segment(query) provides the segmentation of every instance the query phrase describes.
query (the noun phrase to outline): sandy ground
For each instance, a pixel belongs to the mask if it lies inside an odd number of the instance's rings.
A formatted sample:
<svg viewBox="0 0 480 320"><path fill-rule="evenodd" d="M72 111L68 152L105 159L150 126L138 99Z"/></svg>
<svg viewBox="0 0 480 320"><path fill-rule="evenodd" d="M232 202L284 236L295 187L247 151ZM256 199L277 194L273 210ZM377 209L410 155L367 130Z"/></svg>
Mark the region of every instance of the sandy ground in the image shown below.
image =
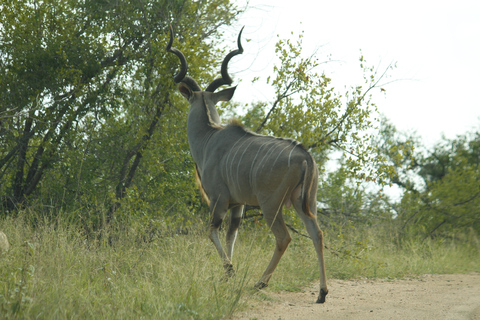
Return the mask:
<svg viewBox="0 0 480 320"><path fill-rule="evenodd" d="M256 319L260 320L323 319L418 319L461 319L480 320L480 274L471 274L437 275L426 275L415 278L400 280L349 280L345 281L332 279L328 281L329 291L326 303L322 305L314 303L318 293L318 284L313 284L307 287L301 292L276 292L265 291L270 301L255 302L248 310L238 312L232 319L239 320Z"/></svg>

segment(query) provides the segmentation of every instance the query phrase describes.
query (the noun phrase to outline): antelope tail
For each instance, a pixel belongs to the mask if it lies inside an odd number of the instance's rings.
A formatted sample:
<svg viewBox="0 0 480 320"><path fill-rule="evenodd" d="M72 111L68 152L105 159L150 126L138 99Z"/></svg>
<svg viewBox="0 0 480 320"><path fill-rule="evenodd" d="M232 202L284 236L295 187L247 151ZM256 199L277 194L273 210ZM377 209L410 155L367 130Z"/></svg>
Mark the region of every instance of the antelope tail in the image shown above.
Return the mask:
<svg viewBox="0 0 480 320"><path fill-rule="evenodd" d="M303 164L304 168L304 173L302 191L302 210L307 216L312 218L316 216L311 211L309 204L310 200L310 196L313 185L316 180L314 175L315 175L317 170L315 170L315 164L314 160L310 157L311 161L304 160Z"/></svg>

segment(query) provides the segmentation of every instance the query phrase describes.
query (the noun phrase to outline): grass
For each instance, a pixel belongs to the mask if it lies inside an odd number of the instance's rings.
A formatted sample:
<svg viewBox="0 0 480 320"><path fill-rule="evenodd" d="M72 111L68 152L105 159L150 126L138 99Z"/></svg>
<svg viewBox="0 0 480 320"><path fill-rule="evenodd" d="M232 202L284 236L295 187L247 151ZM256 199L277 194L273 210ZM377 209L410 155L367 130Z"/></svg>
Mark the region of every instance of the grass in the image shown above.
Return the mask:
<svg viewBox="0 0 480 320"><path fill-rule="evenodd" d="M353 278L364 277L373 279L390 277L395 278L424 274L436 274L480 272L480 245L476 236L472 235L461 240L457 237L450 240L423 238L405 240L400 244L371 233L368 237L364 235L362 239L354 241L352 246L359 248L359 256L346 259L340 256L333 256L330 261L331 277L338 278Z"/></svg>
<svg viewBox="0 0 480 320"><path fill-rule="evenodd" d="M252 288L261 275L273 252L274 242L273 235L262 227L241 228L235 250L234 261L236 276L225 282L222 264L213 246L203 232L185 235L145 236L145 229L140 225L119 229L105 229L94 235L85 235L80 228L59 220L41 220L34 229L21 217L0 219L0 229L9 237L10 251L0 254L0 318L83 319L215 319L224 318L243 308L253 299L268 299L268 292L281 290L298 291L305 285L318 279L317 259L310 240L296 235L273 276L269 287L260 292ZM327 278L392 277L429 273L480 272L480 246L476 237L471 236L468 241L408 241L400 245L377 234L355 230L347 235L330 234L327 229L326 242L330 249L326 251Z"/></svg>

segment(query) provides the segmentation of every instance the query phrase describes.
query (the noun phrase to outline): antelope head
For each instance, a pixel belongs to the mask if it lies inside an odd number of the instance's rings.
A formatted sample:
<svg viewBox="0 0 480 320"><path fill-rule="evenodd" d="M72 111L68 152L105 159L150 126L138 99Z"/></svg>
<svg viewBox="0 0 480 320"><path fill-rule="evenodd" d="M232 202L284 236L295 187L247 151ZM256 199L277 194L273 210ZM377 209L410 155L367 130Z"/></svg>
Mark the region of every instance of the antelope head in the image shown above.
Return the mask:
<svg viewBox="0 0 480 320"><path fill-rule="evenodd" d="M199 114L206 108L208 120L212 125L220 125L220 120L215 105L220 101L229 101L232 97L235 91L236 87L232 87L215 93L218 88L223 85L231 85L233 81L228 73L228 64L233 57L243 53L243 49L241 43L242 28L238 36L237 42L238 48L227 55L222 62L221 71L221 77L216 79L203 91L194 79L186 75L188 67L186 59L182 52L172 46L173 42L173 30L170 24L170 40L167 46L167 51L175 54L179 59L181 63L181 69L174 77L174 81L179 84L178 88L181 94L188 100L191 105L191 112L197 109ZM189 117L189 125L190 123L190 115ZM198 120L203 122L203 119Z"/></svg>

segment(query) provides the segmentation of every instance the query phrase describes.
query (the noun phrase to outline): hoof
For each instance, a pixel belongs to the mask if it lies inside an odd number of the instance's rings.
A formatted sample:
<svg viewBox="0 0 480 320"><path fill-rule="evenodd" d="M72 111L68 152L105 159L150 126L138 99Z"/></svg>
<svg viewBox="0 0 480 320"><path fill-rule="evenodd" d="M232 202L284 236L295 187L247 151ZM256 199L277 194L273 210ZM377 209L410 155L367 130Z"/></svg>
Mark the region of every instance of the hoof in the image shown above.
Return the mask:
<svg viewBox="0 0 480 320"><path fill-rule="evenodd" d="M235 272L234 267L233 269L233 264L225 264L224 267L226 274L231 275L233 275Z"/></svg>
<svg viewBox="0 0 480 320"><path fill-rule="evenodd" d="M232 264L225 264L224 266L225 272L224 277L223 277L226 282L227 280L235 275L235 271Z"/></svg>
<svg viewBox="0 0 480 320"><path fill-rule="evenodd" d="M321 289L320 292L320 294L316 302L317 303L324 303L325 301L326 295L328 294L328 290Z"/></svg>
<svg viewBox="0 0 480 320"><path fill-rule="evenodd" d="M253 286L258 289L262 289L268 286L268 284L260 281L258 282Z"/></svg>

